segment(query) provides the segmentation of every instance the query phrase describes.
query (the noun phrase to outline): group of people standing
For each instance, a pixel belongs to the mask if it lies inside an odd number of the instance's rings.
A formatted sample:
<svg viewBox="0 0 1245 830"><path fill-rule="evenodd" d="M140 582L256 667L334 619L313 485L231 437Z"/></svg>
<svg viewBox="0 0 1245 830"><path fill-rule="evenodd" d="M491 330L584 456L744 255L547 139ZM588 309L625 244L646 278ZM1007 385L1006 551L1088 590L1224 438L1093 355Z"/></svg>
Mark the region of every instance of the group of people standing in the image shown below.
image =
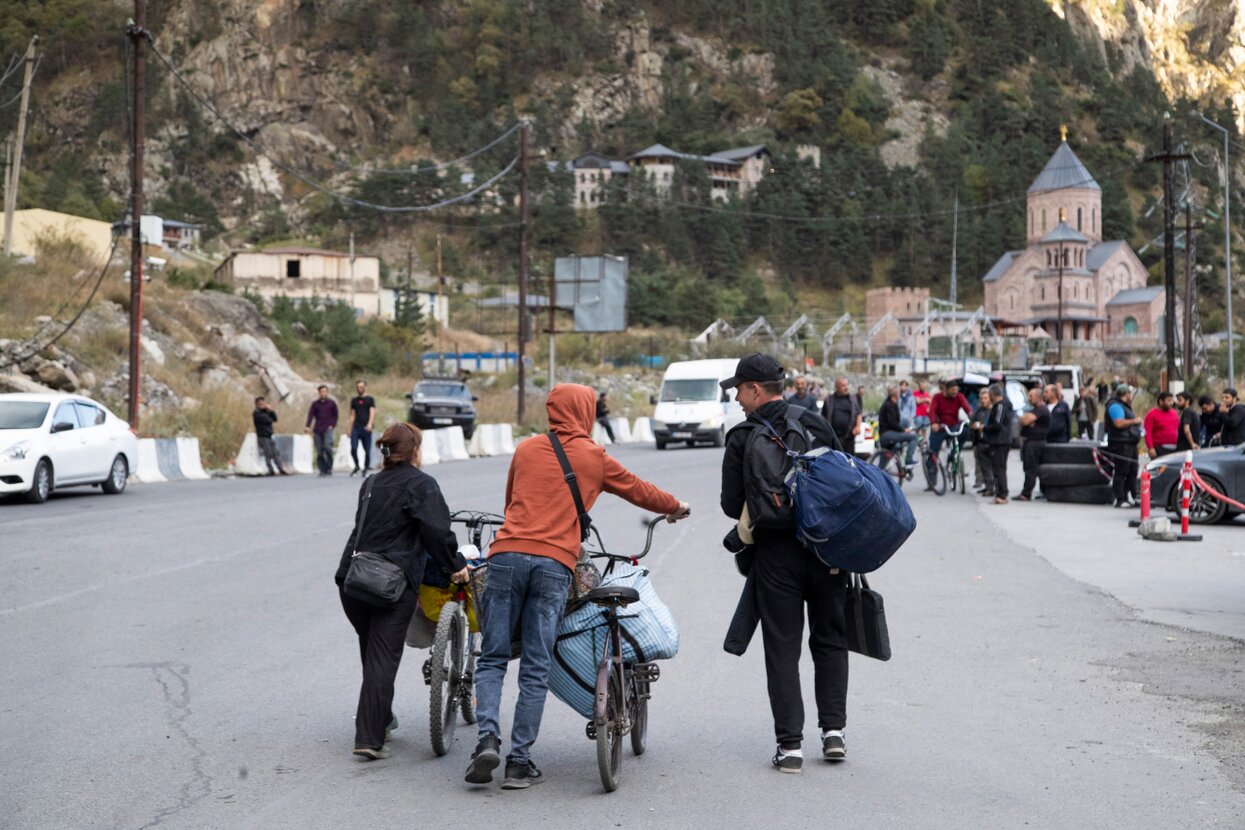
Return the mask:
<svg viewBox="0 0 1245 830"><path fill-rule="evenodd" d="M334 461L334 435L339 419L339 405L330 395L328 386L321 384L317 389L317 398L310 404L306 417L304 431L312 436L316 453L316 464L319 477L332 476ZM350 401L351 422L350 433L351 456L354 464L351 476L360 475L367 477L371 472L372 439L376 413L375 399L367 393L367 384L363 379L356 382L356 394ZM252 419L261 455L265 462L269 475L289 475L273 436L278 415L264 396L256 397ZM362 449L362 466L360 466L359 449Z"/></svg>

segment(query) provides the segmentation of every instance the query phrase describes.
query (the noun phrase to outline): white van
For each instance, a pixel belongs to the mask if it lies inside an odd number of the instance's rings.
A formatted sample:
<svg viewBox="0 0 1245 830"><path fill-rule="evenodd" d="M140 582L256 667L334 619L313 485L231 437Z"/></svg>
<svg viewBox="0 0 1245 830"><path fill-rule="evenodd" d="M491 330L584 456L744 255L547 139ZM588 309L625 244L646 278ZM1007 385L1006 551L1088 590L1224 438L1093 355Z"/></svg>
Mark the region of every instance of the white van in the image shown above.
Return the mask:
<svg viewBox="0 0 1245 830"><path fill-rule="evenodd" d="M1045 384L1061 384L1064 401L1071 407L1079 395L1084 379L1082 367L1074 365L1059 364L1057 365L1036 365L1032 367L1031 371L1041 374Z"/></svg>
<svg viewBox="0 0 1245 830"><path fill-rule="evenodd" d="M735 390L721 390L719 382L733 376L738 362L733 359L694 360L669 364L665 373L653 417L653 429L657 449L664 449L670 443L686 442L690 447L704 441L720 448L724 444L726 432L746 418L745 414L735 398Z"/></svg>

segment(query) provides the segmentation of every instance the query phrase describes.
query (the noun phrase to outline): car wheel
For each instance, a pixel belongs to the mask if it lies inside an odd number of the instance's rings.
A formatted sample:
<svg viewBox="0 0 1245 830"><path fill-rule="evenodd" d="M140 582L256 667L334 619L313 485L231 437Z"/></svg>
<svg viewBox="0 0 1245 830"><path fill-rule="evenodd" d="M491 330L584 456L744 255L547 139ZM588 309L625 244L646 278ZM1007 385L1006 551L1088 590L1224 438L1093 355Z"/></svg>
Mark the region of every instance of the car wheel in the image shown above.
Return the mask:
<svg viewBox="0 0 1245 830"><path fill-rule="evenodd" d="M686 445L691 448L695 448L697 445L696 441L693 439L694 440L690 440L686 441Z"/></svg>
<svg viewBox="0 0 1245 830"><path fill-rule="evenodd" d="M1189 519L1191 524L1215 524L1223 520L1227 513L1227 504L1219 499L1204 493L1195 486L1190 497ZM1173 487L1169 499L1168 510L1179 517L1182 498L1180 486ZM1210 487L1221 493L1226 493L1226 490L1220 482L1210 476L1204 475L1202 477Z"/></svg>
<svg viewBox="0 0 1245 830"><path fill-rule="evenodd" d="M128 479L128 465L123 455L118 455L114 460L110 469L109 476L102 484L102 488L105 493L114 495L122 493L126 487Z"/></svg>
<svg viewBox="0 0 1245 830"><path fill-rule="evenodd" d="M46 502L53 489L53 473L51 463L46 459L41 459L37 465L33 476L31 489L25 495L25 499L28 503L39 504Z"/></svg>
<svg viewBox="0 0 1245 830"><path fill-rule="evenodd" d="M657 439L655 441L657 451L658 450L665 450L667 446L667 442L665 440Z"/></svg>
<svg viewBox="0 0 1245 830"><path fill-rule="evenodd" d="M721 427L714 435L712 443L714 447L720 448L724 446L725 440L725 428Z"/></svg>

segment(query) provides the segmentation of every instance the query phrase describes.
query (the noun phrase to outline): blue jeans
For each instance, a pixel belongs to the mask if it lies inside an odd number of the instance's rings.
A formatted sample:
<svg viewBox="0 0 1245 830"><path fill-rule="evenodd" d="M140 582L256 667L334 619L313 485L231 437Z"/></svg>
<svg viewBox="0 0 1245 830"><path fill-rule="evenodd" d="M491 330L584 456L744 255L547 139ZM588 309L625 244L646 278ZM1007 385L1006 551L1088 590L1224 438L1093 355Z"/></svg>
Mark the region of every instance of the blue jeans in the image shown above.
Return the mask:
<svg viewBox="0 0 1245 830"><path fill-rule="evenodd" d="M363 459L362 469L366 472L370 467L370 452L372 444L372 432L363 427L353 427L350 434L350 449L355 468L359 470L360 466L357 452L361 442L363 448Z"/></svg>
<svg viewBox="0 0 1245 830"><path fill-rule="evenodd" d="M915 460L915 454L918 444L918 437L915 433L890 431L882 433L880 437L880 443L883 448L893 450L897 449L896 445L906 443L907 447L905 463L911 465Z"/></svg>
<svg viewBox="0 0 1245 830"><path fill-rule="evenodd" d="M570 569L551 558L521 553L499 553L489 557L482 613L482 646L475 672L476 707L480 738L489 733L501 737L500 707L503 684L511 651L512 632L519 634L522 643L518 677L519 691L511 734L511 746L507 762L525 763L530 760L530 750L538 735L547 693L548 679L557 629L565 608L571 577Z"/></svg>
<svg viewBox="0 0 1245 830"><path fill-rule="evenodd" d="M317 454L317 466L321 474L331 474L334 460L334 430L330 428L322 432L313 432L314 443Z"/></svg>

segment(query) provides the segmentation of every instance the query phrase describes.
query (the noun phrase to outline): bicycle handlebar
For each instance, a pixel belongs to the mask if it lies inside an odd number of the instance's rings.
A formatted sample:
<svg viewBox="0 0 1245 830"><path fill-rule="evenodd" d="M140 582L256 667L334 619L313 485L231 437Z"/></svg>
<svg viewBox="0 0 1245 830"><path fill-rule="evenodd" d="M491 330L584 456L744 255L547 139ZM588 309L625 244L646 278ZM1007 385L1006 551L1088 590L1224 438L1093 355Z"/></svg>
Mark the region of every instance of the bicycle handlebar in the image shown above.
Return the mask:
<svg viewBox="0 0 1245 830"><path fill-rule="evenodd" d="M609 559L615 561L630 562L643 558L650 552L653 540L654 531L657 525L666 520L665 516L658 516L645 522L647 529L646 544L640 553L632 555L626 555L614 554L607 551L595 525L590 530L595 537L600 550L587 549L587 555L591 558Z"/></svg>
<svg viewBox="0 0 1245 830"><path fill-rule="evenodd" d="M472 544L479 548L483 542L484 528L489 527L498 527L504 524L504 516L488 512L468 510L461 510L451 513L451 523L463 523L469 529Z"/></svg>

